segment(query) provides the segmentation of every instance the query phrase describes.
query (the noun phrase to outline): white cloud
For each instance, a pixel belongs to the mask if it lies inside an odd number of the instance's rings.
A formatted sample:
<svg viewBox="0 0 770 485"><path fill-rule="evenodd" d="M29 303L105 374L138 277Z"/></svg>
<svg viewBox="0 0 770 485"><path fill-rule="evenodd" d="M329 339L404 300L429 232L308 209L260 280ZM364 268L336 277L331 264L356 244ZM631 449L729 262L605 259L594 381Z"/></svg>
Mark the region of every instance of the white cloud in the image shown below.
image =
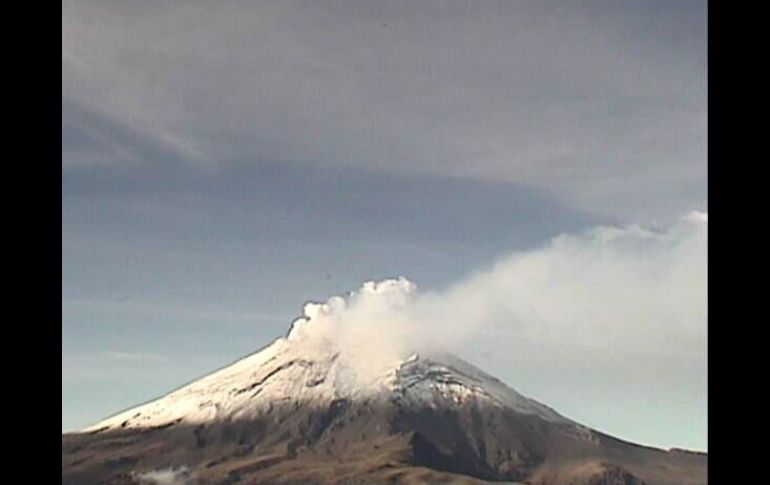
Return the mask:
<svg viewBox="0 0 770 485"><path fill-rule="evenodd" d="M708 214L705 212L693 211L684 216L683 220L696 223L703 222L705 223L708 222Z"/></svg>

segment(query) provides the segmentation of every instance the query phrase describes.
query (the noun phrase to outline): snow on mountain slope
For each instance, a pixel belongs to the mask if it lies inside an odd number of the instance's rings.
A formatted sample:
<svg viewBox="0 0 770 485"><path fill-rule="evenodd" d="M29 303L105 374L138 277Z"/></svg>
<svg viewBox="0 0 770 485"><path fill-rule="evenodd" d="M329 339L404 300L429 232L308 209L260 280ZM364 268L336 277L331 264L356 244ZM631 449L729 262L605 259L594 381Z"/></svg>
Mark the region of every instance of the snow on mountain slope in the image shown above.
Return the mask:
<svg viewBox="0 0 770 485"><path fill-rule="evenodd" d="M125 411L83 430L154 427L177 423L195 424L216 421L249 419L270 411L276 405L283 403L326 406L334 400L343 398L360 401L398 402L402 405L433 408L460 405L469 400L507 408L523 414L535 415L552 422L571 422L548 407L521 395L501 382L462 360L446 353L416 352L408 347L399 333L402 311L413 296L415 288L411 282L402 279L366 283L360 290L345 297L333 297L323 304L310 303L305 306L304 316L295 321L287 337L278 339L262 350L146 404ZM376 330L386 323L392 331L385 336Z"/></svg>

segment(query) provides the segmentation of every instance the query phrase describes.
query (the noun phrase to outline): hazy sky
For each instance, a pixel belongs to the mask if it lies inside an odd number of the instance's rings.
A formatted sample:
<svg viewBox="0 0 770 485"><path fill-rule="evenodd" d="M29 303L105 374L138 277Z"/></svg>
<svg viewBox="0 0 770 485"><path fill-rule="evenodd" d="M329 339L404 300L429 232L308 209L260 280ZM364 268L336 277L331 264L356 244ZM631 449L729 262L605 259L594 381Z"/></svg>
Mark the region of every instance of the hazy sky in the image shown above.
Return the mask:
<svg viewBox="0 0 770 485"><path fill-rule="evenodd" d="M355 289L365 280L404 275L428 291L449 287L513 252L541 247L559 233L578 234L593 226L637 224L664 229L692 210L707 211L706 2L388 1L313 2L63 1L62 17L62 430L75 429L166 391L256 349L284 333L304 302ZM496 354L470 351L467 356L518 389L588 424L630 440L705 449L705 364L702 359L654 388L640 375L624 389L602 372L617 362L575 374L570 396L551 368L521 377ZM640 397L612 406L616 393L636 396L646 388L656 395L657 406Z"/></svg>

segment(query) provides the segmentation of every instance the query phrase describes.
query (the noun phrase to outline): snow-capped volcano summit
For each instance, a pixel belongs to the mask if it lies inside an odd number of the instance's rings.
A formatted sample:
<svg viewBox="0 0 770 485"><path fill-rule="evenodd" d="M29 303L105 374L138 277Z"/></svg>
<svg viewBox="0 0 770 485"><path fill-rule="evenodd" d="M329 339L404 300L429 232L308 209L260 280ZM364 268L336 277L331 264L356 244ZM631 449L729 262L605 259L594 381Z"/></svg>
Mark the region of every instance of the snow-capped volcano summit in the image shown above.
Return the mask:
<svg viewBox="0 0 770 485"><path fill-rule="evenodd" d="M646 448L612 438L563 417L550 408L524 396L470 364L427 343L415 326L414 305L417 294L413 284L404 278L365 284L359 291L321 303L308 303L285 337L279 338L264 349L146 404L124 411L84 430L62 436L62 484L147 483L147 477L173 476L177 483L482 483L486 480L540 484L647 485L706 484L706 455Z"/></svg>
<svg viewBox="0 0 770 485"><path fill-rule="evenodd" d="M569 422L549 408L520 394L465 361L444 352L415 352L399 354L395 347L386 345L368 328L356 327L356 318L370 320L393 315L407 304L415 291L415 286L405 278L364 284L360 291L345 298L333 297L323 304L309 303L305 305L304 315L293 323L287 337L278 339L262 350L151 402L115 415L84 430L89 431L119 428L157 427L175 423L194 425L209 422L253 419L272 409L276 404L288 401L319 407L340 399L375 403L382 405L397 403L402 406L441 408L477 402L487 405L507 408L554 422Z"/></svg>
<svg viewBox="0 0 770 485"><path fill-rule="evenodd" d="M322 406L339 399L385 404L390 403L416 407L426 406L434 408L460 405L473 401L499 407L506 407L525 414L531 414L553 422L569 422L553 410L522 395L464 361L449 354L424 357L417 353L387 369L383 367L381 374L357 387L358 380L353 369L347 366L336 351L305 353L298 344L289 339L278 339L270 346L223 369L187 385L161 398L113 416L84 430L89 431L118 428L161 427L170 423L199 424L210 422L251 419L271 410L275 404L288 401L305 405Z"/></svg>

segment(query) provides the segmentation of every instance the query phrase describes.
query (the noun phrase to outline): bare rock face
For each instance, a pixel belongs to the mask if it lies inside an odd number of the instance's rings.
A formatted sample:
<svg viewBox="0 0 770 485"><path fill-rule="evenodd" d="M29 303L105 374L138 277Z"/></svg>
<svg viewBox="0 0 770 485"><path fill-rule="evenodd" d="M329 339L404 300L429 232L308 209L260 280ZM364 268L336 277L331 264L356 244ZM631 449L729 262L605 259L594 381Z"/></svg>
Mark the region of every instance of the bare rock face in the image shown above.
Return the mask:
<svg viewBox="0 0 770 485"><path fill-rule="evenodd" d="M619 466L605 463L587 463L565 473L570 476L569 483L576 485L644 485L645 482L632 474L627 470Z"/></svg>

